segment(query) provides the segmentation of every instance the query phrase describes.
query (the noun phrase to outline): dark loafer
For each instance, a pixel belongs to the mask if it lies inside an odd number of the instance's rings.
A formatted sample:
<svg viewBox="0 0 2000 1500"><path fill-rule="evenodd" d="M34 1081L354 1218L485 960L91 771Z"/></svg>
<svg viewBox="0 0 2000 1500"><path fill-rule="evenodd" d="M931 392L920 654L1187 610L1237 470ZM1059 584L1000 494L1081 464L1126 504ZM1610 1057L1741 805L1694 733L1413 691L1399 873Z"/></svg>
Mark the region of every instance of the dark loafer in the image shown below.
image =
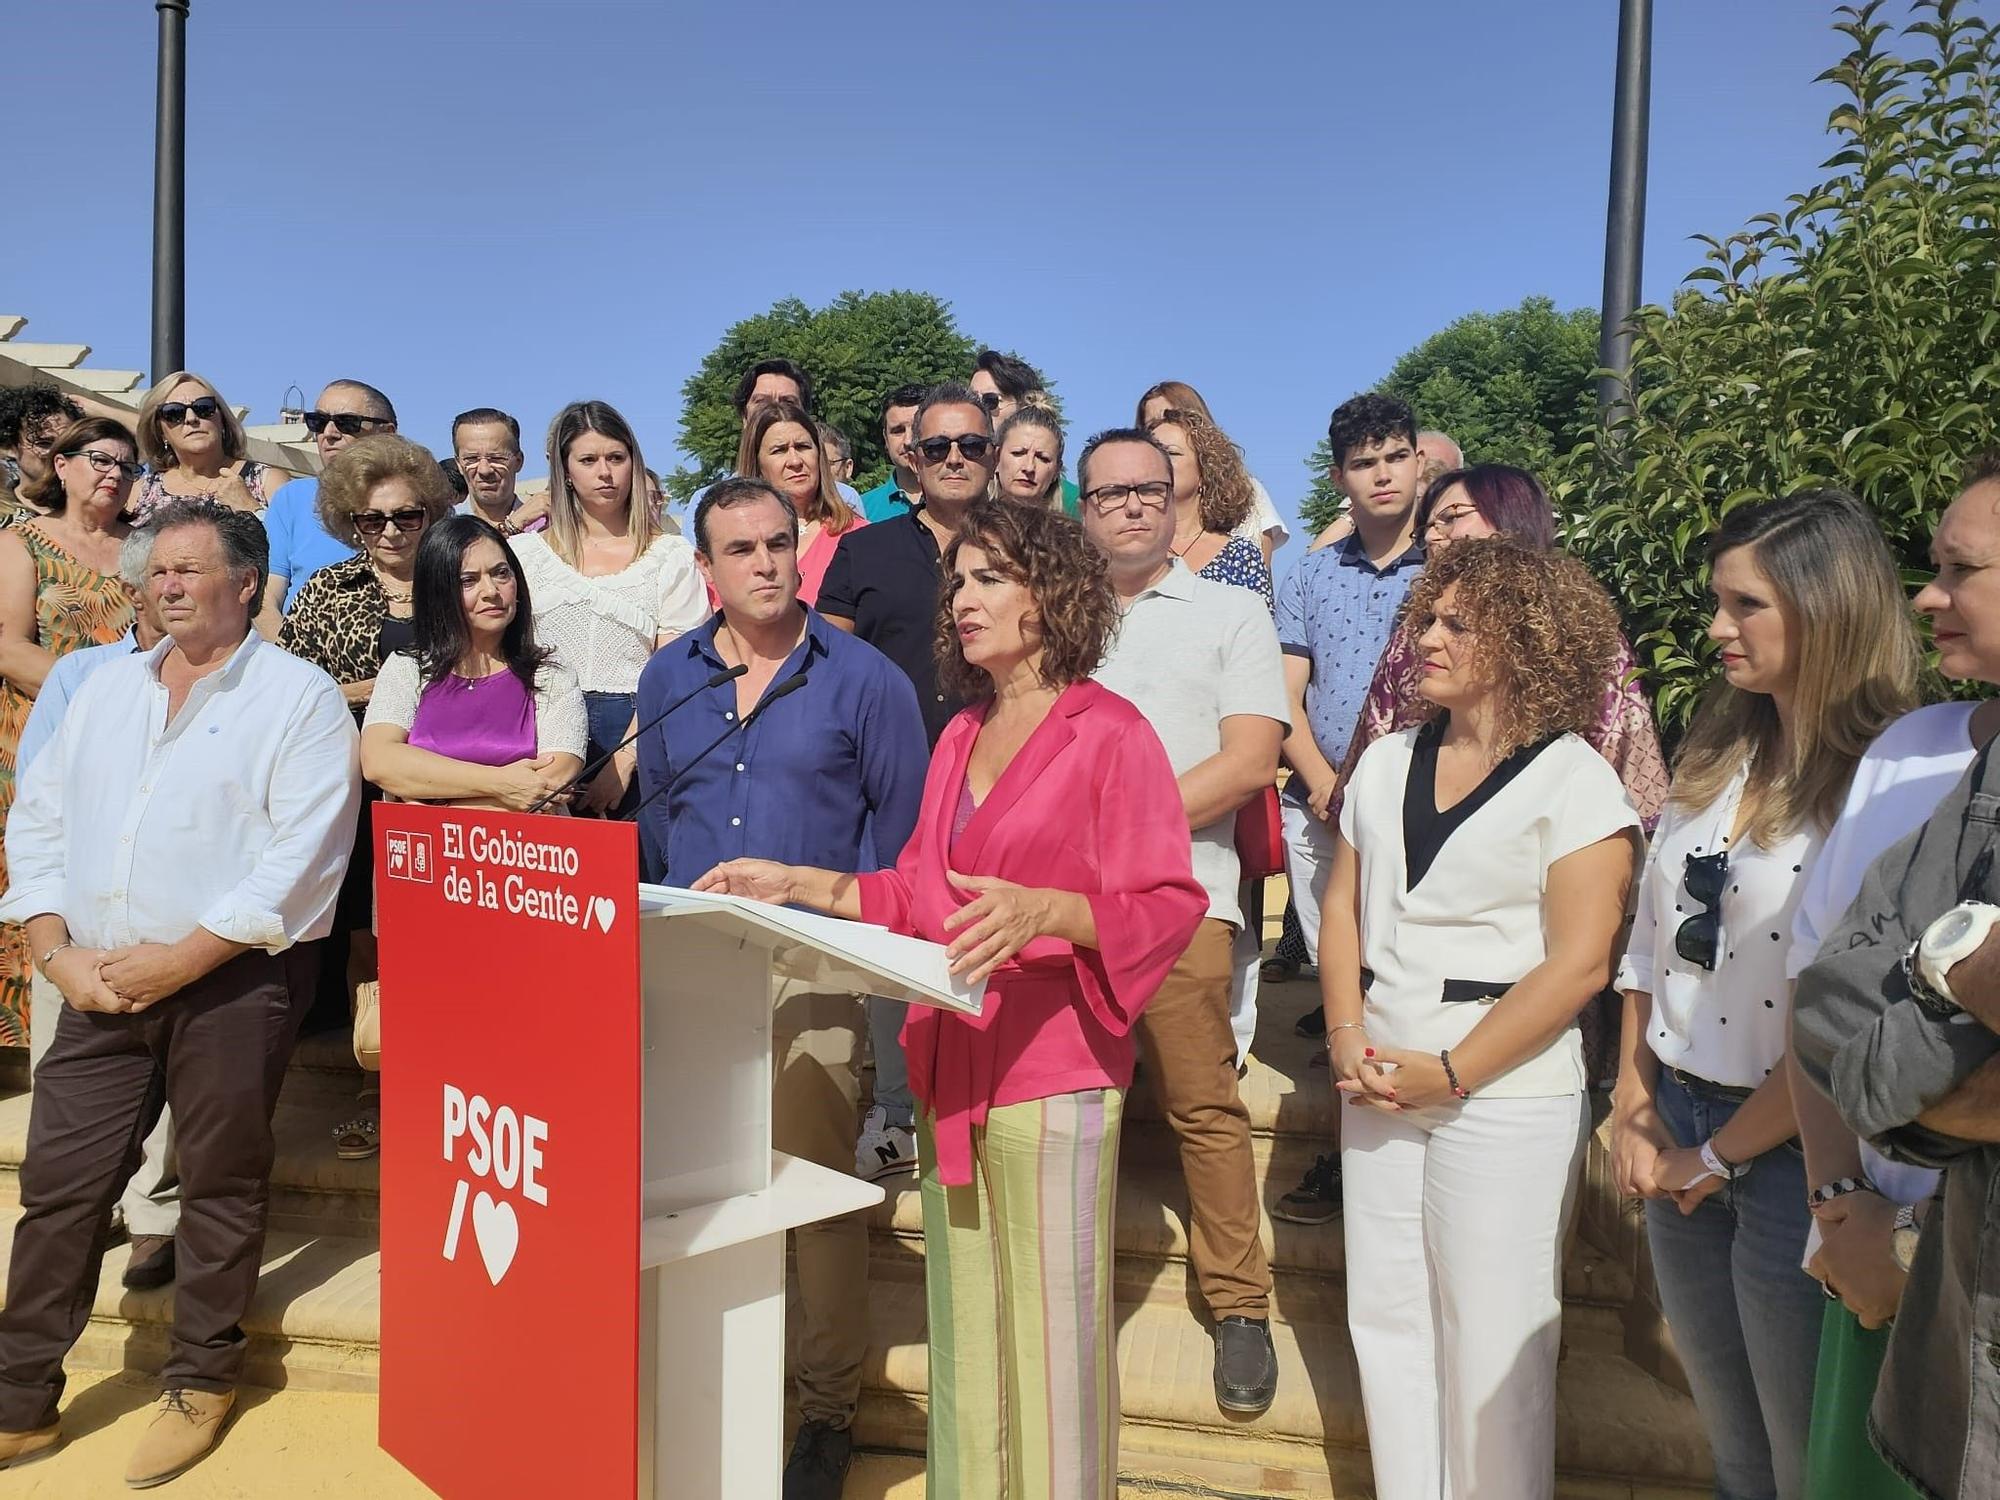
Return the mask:
<svg viewBox="0 0 2000 1500"><path fill-rule="evenodd" d="M1273 1402L1278 1382L1278 1366L1267 1320L1228 1315L1217 1322L1215 1330L1214 1388L1218 1406L1227 1413L1253 1415L1263 1413Z"/></svg>
<svg viewBox="0 0 2000 1500"><path fill-rule="evenodd" d="M123 1284L130 1289L155 1289L166 1285L174 1280L176 1272L175 1240L172 1236L142 1236L133 1237L128 1265L123 1277Z"/></svg>

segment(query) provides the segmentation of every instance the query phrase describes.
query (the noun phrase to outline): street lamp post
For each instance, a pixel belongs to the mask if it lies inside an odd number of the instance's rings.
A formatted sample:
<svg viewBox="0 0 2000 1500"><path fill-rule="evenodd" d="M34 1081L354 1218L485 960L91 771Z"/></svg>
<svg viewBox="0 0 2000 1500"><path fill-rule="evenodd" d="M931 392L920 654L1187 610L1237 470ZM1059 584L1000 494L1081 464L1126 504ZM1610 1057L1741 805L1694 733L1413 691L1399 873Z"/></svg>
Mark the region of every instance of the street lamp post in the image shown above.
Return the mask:
<svg viewBox="0 0 2000 1500"><path fill-rule="evenodd" d="M185 162L186 68L185 39L190 0L155 0L159 19L156 134L152 317L150 379L156 381L185 366Z"/></svg>
<svg viewBox="0 0 2000 1500"><path fill-rule="evenodd" d="M1645 207L1650 91L1652 0L1621 0L1601 325L1598 364L1610 373L1598 377L1599 414L1610 423L1629 406L1632 337L1627 323L1639 304Z"/></svg>

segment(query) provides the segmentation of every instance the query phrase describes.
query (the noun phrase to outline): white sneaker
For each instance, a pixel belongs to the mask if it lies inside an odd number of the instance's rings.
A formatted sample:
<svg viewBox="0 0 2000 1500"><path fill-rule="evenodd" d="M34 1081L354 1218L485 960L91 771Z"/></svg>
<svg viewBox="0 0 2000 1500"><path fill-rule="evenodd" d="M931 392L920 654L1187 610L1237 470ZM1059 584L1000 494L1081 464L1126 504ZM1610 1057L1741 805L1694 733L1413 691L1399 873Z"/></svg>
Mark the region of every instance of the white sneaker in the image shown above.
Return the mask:
<svg viewBox="0 0 2000 1500"><path fill-rule="evenodd" d="M875 1180L918 1168L918 1158L915 1135L911 1127L888 1124L885 1107L875 1104L865 1115L856 1150L856 1175L865 1180Z"/></svg>

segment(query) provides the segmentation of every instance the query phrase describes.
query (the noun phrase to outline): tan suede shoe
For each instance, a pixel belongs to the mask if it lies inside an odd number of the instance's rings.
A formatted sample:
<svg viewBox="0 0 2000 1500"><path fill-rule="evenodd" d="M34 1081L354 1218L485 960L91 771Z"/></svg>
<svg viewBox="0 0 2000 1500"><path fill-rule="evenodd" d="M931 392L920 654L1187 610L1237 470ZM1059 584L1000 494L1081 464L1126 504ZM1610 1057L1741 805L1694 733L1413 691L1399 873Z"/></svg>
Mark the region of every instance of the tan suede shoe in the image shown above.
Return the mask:
<svg viewBox="0 0 2000 1500"><path fill-rule="evenodd" d="M135 1449L124 1477L129 1488L145 1488L163 1484L184 1472L210 1451L234 1407L235 1392L215 1393L193 1390L170 1389L163 1393L153 1419Z"/></svg>
<svg viewBox="0 0 2000 1500"><path fill-rule="evenodd" d="M62 1443L62 1433L59 1423L52 1423L45 1427L26 1432L0 1432L0 1470L28 1463L52 1453Z"/></svg>

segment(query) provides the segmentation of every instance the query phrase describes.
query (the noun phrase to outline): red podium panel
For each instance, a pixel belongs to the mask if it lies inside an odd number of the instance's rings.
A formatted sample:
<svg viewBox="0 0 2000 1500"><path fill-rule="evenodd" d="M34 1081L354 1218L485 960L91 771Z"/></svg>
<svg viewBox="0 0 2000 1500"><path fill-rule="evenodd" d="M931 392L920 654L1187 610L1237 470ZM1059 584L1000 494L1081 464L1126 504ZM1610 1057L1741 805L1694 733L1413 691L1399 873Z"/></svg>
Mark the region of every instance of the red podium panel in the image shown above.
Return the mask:
<svg viewBox="0 0 2000 1500"><path fill-rule="evenodd" d="M641 1057L636 831L628 823L384 803L374 813L384 1040L380 1444L441 1496L631 1496L637 1487Z"/></svg>

